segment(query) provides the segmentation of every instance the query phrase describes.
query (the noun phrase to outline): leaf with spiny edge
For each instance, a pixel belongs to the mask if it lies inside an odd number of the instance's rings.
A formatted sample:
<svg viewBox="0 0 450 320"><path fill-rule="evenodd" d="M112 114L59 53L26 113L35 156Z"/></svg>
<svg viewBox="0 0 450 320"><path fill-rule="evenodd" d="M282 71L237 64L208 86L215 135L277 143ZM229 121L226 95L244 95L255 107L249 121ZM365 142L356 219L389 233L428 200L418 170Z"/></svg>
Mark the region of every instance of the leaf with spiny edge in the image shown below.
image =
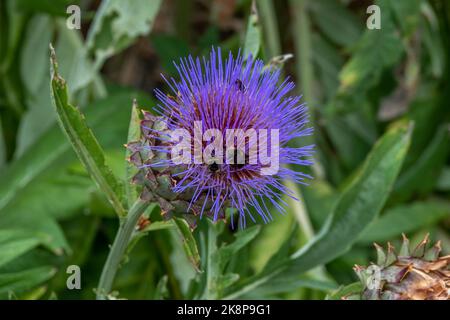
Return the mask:
<svg viewBox="0 0 450 320"><path fill-rule="evenodd" d="M66 135L78 157L98 187L104 194L120 218L127 214L122 204L123 188L121 181L117 179L110 168L106 163L104 152L93 133L86 123L84 116L79 109L69 103L67 82L58 74L58 67L55 50L50 43L51 84L50 82L53 103L58 117L58 121L62 130Z"/></svg>
<svg viewBox="0 0 450 320"><path fill-rule="evenodd" d="M126 151L126 159L129 159L133 156L132 149L128 147L128 142L134 141L138 141L140 138L140 114L136 99L134 98L131 111L130 121L127 140ZM136 189L136 186L132 184L133 179L136 174L136 167L128 160L125 165L126 165L126 175L125 190L129 208L134 202L138 196Z"/></svg>
<svg viewBox="0 0 450 320"><path fill-rule="evenodd" d="M410 244L409 240L403 232L402 235L402 239L403 237L401 249L399 255L400 256L405 256L405 257L410 255Z"/></svg>
<svg viewBox="0 0 450 320"><path fill-rule="evenodd" d="M389 241L388 244L388 253L386 259L385 266L388 266L392 264L396 261L397 261L397 257L395 253L395 250L393 246Z"/></svg>
<svg viewBox="0 0 450 320"><path fill-rule="evenodd" d="M424 256L426 247L429 241L429 233L427 233L425 237L417 246L412 253L412 256L415 257L419 258Z"/></svg>

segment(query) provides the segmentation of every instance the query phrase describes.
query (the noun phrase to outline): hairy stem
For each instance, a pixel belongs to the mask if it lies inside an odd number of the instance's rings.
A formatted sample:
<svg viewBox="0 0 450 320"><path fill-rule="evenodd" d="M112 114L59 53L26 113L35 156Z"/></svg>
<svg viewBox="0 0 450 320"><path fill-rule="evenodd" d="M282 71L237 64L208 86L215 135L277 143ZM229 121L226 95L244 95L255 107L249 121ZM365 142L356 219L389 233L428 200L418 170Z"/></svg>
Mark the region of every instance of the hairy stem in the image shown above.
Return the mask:
<svg viewBox="0 0 450 320"><path fill-rule="evenodd" d="M121 261L132 236L135 227L139 218L149 205L150 203L137 200L130 209L127 216L122 219L114 241L104 266L102 272L97 289L96 298L100 300L106 299L107 296L111 291L113 283L115 277Z"/></svg>

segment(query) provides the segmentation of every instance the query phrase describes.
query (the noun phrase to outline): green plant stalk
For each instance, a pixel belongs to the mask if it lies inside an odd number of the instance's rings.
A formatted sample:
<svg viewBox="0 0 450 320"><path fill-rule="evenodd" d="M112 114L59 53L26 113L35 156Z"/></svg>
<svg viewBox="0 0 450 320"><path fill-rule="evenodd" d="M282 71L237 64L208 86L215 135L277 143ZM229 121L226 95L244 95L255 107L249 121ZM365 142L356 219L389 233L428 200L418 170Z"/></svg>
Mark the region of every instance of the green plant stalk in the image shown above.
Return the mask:
<svg viewBox="0 0 450 320"><path fill-rule="evenodd" d="M279 34L277 22L274 8L272 0L261 0L257 2L259 12L259 16L262 21L262 25L264 30L265 35L265 39L267 43L266 50L266 58L270 59L281 54Z"/></svg>
<svg viewBox="0 0 450 320"><path fill-rule="evenodd" d="M121 261L129 243L139 218L149 205L150 203L138 199L130 209L127 216L121 219L119 228L102 271L96 293L97 300L104 300L111 291L114 279L118 270Z"/></svg>

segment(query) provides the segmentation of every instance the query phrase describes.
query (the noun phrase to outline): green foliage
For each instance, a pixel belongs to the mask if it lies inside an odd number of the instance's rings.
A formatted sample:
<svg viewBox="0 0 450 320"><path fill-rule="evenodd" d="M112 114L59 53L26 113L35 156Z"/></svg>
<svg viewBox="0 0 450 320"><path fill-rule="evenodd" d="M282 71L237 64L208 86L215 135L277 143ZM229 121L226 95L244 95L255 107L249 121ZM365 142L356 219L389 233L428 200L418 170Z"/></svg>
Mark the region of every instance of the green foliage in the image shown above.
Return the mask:
<svg viewBox="0 0 450 320"><path fill-rule="evenodd" d="M0 261L0 267L10 261L26 252L35 247L39 244L39 238L34 235L29 234L22 232L19 230L2 230L0 233L0 247L2 254Z"/></svg>
<svg viewBox="0 0 450 320"><path fill-rule="evenodd" d="M201 243L203 244L202 253L202 267L203 273L200 277L200 283L199 288L203 288L196 297L202 299L217 299L223 296L224 291L234 283L239 280L240 276L232 271L226 268L230 262L231 258L256 237L260 230L259 226L254 226L238 232L235 236L234 241L228 244L223 243L219 247L217 237L223 232L224 224L221 222L214 224L209 221L202 226L206 230L202 230L200 236Z"/></svg>
<svg viewBox="0 0 450 320"><path fill-rule="evenodd" d="M180 57L184 57L190 54L188 45L185 40L175 36L165 35L156 35L152 37L152 42L154 46L160 57L162 66L167 73L171 75L175 75L176 69L172 62L178 61Z"/></svg>
<svg viewBox="0 0 450 320"><path fill-rule="evenodd" d="M200 256L198 250L196 242L192 234L192 232L188 224L185 219L181 218L174 218L174 223L178 232L179 232L183 244L183 248L185 251L188 258L193 265L195 269L199 271L200 260Z"/></svg>
<svg viewBox="0 0 450 320"><path fill-rule="evenodd" d="M157 204L151 204L145 211L139 228L130 229L130 240L122 243L124 251L110 297L133 299L209 299L229 298L336 299L349 298L360 286L351 268L355 264L368 265L372 259L372 242L395 241L404 232L415 242L428 232L436 240L441 240L444 253L450 252L450 164L449 55L450 6L446 0L375 0L381 11L381 29L369 30L366 26L368 3L355 1L306 0L284 1L265 0L232 2L225 8L215 1L200 4L196 2L139 0L128 1L0 0L0 299L92 299L119 225L139 196L139 189L129 182L137 170L125 160L132 155L122 145L140 138L141 107L150 111L158 104L147 94L157 87L169 92L158 73L178 78L173 62L188 55L206 56L212 46L221 48L224 55L231 51L261 57L295 79L298 94L302 94L311 111L315 132L310 142L317 146L310 186L294 186L303 203L289 202L286 216L280 216L275 208L269 207L276 220L268 225L249 226L244 230L230 230L224 220L213 223L204 218L195 228L183 218L163 219ZM71 30L66 27L66 7L72 4L81 6L82 30ZM66 267L73 264L82 268L82 290L68 290ZM54 44L59 64L49 60L49 42ZM276 58L291 52L295 58L277 64Z"/></svg>
<svg viewBox="0 0 450 320"><path fill-rule="evenodd" d="M0 274L0 296L5 296L5 294L13 294L16 292L33 287L49 279L55 274L55 270L50 266L44 267L39 267L20 272L8 273Z"/></svg>
<svg viewBox="0 0 450 320"><path fill-rule="evenodd" d="M393 66L400 58L403 51L403 45L394 24L392 16L392 11L387 1L378 1L382 11L381 20L382 29L366 30L357 44L352 56L342 69L339 76L340 82L339 94L345 97L355 95L360 96L378 82L384 69Z"/></svg>
<svg viewBox="0 0 450 320"><path fill-rule="evenodd" d="M126 170L125 183L125 190L127 199L128 207L131 207L134 202L138 197L138 194L135 186L131 182L133 178L137 172L137 170L128 160L132 154L128 148L125 155L126 159L126 165L125 172ZM140 136L140 110L138 109L136 100L134 100L131 112L130 120L127 138L127 142L131 142L139 140Z"/></svg>
<svg viewBox="0 0 450 320"><path fill-rule="evenodd" d="M336 290L332 292L327 296L327 300L340 300L344 298L349 300L349 296L363 289L362 288L361 282L356 282L345 286L343 286L337 290Z"/></svg>
<svg viewBox="0 0 450 320"><path fill-rule="evenodd" d="M429 227L446 218L450 215L450 202L430 199L426 201L418 201L405 205L404 204L393 207L387 210L382 217L372 223L364 232L359 241L364 243L383 242L394 238L402 233L411 233L422 228Z"/></svg>
<svg viewBox="0 0 450 320"><path fill-rule="evenodd" d="M400 124L386 133L376 144L363 165L358 171L353 180L340 197L332 209L330 214L319 233L303 247L287 259L267 268L261 274L256 276L247 284L238 288L236 292L231 293L231 297L236 297L268 282L276 283L287 278L293 280L300 275L316 266L330 261L348 250L368 224L373 220L382 208L394 183L408 148L412 127Z"/></svg>

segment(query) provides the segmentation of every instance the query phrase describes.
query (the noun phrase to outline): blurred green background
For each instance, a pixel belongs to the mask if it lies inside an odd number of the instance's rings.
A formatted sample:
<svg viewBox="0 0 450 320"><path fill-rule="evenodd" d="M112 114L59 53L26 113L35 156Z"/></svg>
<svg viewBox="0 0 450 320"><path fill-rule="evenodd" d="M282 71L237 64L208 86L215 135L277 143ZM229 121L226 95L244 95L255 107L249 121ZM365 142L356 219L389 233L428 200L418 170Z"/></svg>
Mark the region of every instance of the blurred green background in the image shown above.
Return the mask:
<svg viewBox="0 0 450 320"><path fill-rule="evenodd" d="M400 173L379 217L367 227L350 250L309 273L302 281L281 283L258 290L251 290L238 297L255 298L321 299L338 286L357 281L351 267L355 264L366 265L375 258L371 242L398 244L403 231L416 243L429 231L432 239L442 239L444 253L450 253L450 60L450 2L446 0L279 0L257 0L254 6L250 0L147 0L119 1L79 0L0 0L0 299L91 299L117 227L117 219L113 210L90 179L58 126L50 92L49 42L55 47L62 76L67 80L72 102L80 107L106 153L108 163L119 177L125 178L125 147L132 101L135 97L141 106L151 110L155 104L153 88L167 89L159 73L176 76L172 61L187 55L206 55L213 45L236 54L240 48L255 53L266 62L282 67L284 73L297 81L297 91L308 104L315 129L314 142L317 146L314 179L309 186L300 189L304 201L296 205L291 202L286 217L275 215L275 221L263 227L254 240L231 259L230 266L244 278L257 274L275 253L290 253L304 245L323 224L337 198L354 176L379 137L396 122L414 121L411 144ZM147 233L130 253L115 282L120 298L137 299L194 297L190 283L195 271L184 256L181 243L175 231L168 228ZM67 266L76 264L82 269L82 290L66 289ZM66 8L73 3L81 8L81 29L68 29ZM367 7L375 3L381 8L381 30L369 30ZM273 58L289 52L294 56L281 65ZM234 233L227 229L222 235L225 239ZM155 208L151 216L157 218L159 209Z"/></svg>

